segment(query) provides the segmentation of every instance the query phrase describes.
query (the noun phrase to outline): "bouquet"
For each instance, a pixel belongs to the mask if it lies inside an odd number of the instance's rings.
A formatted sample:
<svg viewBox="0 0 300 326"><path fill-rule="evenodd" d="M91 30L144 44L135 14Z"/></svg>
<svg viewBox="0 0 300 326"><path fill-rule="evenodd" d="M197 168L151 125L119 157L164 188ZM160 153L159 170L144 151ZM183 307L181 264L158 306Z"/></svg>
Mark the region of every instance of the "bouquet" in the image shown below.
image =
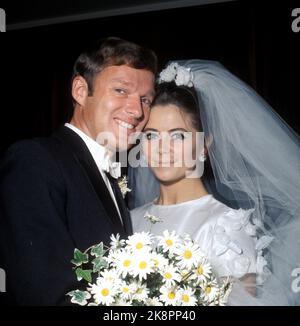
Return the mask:
<svg viewBox="0 0 300 326"><path fill-rule="evenodd" d="M172 305L179 306L212 305L225 305L232 287L230 279L219 281L215 275L209 262L199 247L188 235L181 237L173 231L165 230L162 236L155 236L148 232L135 233L126 239L120 239L119 235L112 235L110 247L106 247L101 243L93 246L83 252L75 248L73 262L78 281L85 281L83 290L78 289L68 293L72 303L82 305L117 305L126 306L130 305L137 306L141 305L158 306Z"/></svg>

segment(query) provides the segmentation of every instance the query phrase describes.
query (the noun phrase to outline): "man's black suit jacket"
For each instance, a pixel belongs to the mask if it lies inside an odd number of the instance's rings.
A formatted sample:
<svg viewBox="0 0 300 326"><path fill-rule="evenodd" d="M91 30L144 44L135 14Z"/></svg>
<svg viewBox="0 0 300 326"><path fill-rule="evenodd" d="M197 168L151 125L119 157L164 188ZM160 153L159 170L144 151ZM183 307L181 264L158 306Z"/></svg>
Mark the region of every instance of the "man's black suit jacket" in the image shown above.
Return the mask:
<svg viewBox="0 0 300 326"><path fill-rule="evenodd" d="M110 243L110 234L117 233L124 237L132 233L132 229L129 214L124 202L120 208L123 220L122 224L109 192L93 159L85 144L79 136L67 127L63 127L48 138L40 138L18 142L9 148L0 165L0 268L5 269L7 280L7 294L0 293L12 304L25 305L51 305L68 304L71 300L65 293L79 286L70 262L73 257L74 248L85 250L92 245L102 241L106 244Z"/></svg>

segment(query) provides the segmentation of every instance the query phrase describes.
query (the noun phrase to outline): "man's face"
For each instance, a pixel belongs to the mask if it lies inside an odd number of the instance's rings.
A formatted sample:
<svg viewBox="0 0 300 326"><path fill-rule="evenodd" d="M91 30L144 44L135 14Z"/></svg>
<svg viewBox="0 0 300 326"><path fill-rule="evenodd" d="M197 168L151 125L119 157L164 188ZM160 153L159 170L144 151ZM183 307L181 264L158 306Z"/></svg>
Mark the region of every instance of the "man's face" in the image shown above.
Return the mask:
<svg viewBox="0 0 300 326"><path fill-rule="evenodd" d="M111 149L121 151L126 150L130 147L129 142L129 138L133 133L141 131L144 127L149 118L150 105L154 95L154 74L147 70L131 68L125 65L119 66L110 66L103 69L95 78L93 92L93 96L87 96L81 110L83 122L88 130L89 136Z"/></svg>

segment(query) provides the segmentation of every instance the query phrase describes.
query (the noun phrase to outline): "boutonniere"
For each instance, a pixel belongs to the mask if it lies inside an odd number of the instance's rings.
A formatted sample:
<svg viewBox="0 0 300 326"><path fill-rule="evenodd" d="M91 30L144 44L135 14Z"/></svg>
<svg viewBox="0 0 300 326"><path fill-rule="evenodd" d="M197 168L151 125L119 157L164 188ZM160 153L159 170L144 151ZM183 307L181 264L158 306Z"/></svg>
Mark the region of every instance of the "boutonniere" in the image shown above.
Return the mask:
<svg viewBox="0 0 300 326"><path fill-rule="evenodd" d="M132 190L129 188L128 187L128 181L127 176L123 176L118 179L118 185L121 191L123 198L125 198L126 194Z"/></svg>

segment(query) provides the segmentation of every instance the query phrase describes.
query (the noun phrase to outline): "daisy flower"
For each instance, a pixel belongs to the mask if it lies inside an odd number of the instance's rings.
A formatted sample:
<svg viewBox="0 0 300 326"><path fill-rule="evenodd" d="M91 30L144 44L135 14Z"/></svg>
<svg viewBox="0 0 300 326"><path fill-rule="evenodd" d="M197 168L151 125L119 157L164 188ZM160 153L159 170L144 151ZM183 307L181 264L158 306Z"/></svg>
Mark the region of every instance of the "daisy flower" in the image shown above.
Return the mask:
<svg viewBox="0 0 300 326"><path fill-rule="evenodd" d="M193 268L193 273L191 277L191 279L196 279L198 283L199 282L203 282L210 278L212 271L211 265L204 259L202 260L200 260L196 265L194 270Z"/></svg>
<svg viewBox="0 0 300 326"><path fill-rule="evenodd" d="M132 306L132 302L131 301L127 301L122 299L116 299L116 301L110 306Z"/></svg>
<svg viewBox="0 0 300 326"><path fill-rule="evenodd" d="M120 250L115 256L115 258L113 264L116 268L117 272L124 278L132 271L133 265L135 258L133 254L127 250Z"/></svg>
<svg viewBox="0 0 300 326"><path fill-rule="evenodd" d="M115 236L113 233L110 238L111 239L110 246L110 250L116 250L121 248L125 245L125 241L124 239L120 239L120 235L118 234Z"/></svg>
<svg viewBox="0 0 300 326"><path fill-rule="evenodd" d="M166 229L163 233L163 236L157 236L158 242L158 246L160 246L163 248L163 252L169 252L172 254L177 247L180 242L180 240L178 234L177 236L175 231L172 231L171 233L167 230Z"/></svg>
<svg viewBox="0 0 300 326"><path fill-rule="evenodd" d="M177 268L174 268L176 267L172 265L168 265L160 272L163 277L163 281L167 287L175 285L176 280L178 283L181 279L181 275L179 273Z"/></svg>
<svg viewBox="0 0 300 326"><path fill-rule="evenodd" d="M143 284L140 282L136 282L132 283L132 284L134 291L134 293L132 299L135 300L142 302L146 302L145 301L147 298L148 300L149 290L146 285L147 284Z"/></svg>
<svg viewBox="0 0 300 326"><path fill-rule="evenodd" d="M162 286L160 290L161 294L159 298L159 300L166 304L167 305L171 305L173 306L178 305L179 296L179 292L177 288L173 287L166 286Z"/></svg>
<svg viewBox="0 0 300 326"><path fill-rule="evenodd" d="M194 294L195 292L196 291L189 287L185 287L179 291L179 304L182 306L194 306L197 304L197 300Z"/></svg>
<svg viewBox="0 0 300 326"><path fill-rule="evenodd" d="M100 273L101 277L106 281L111 283L115 285L118 285L116 284L121 282L120 281L118 273L116 269L109 269L111 270L106 269Z"/></svg>
<svg viewBox="0 0 300 326"><path fill-rule="evenodd" d="M146 299L146 301L145 302L147 306L161 306L163 305L161 301L160 301L158 297L155 297L151 298Z"/></svg>
<svg viewBox="0 0 300 326"><path fill-rule="evenodd" d="M91 288L91 293L95 296L93 296L95 301L97 304L110 305L115 301L114 295L116 294L116 291L112 283L107 281L100 277L97 280L96 284L93 284Z"/></svg>
<svg viewBox="0 0 300 326"><path fill-rule="evenodd" d="M197 265L199 260L202 256L200 249L197 245L192 242L185 242L184 244L180 245L178 249L176 249L175 254L177 255L176 259L179 260L178 265L179 266L184 269L185 268L191 269L192 267Z"/></svg>
<svg viewBox="0 0 300 326"><path fill-rule="evenodd" d="M141 233L136 233L128 237L128 239L126 242L127 246L135 253L147 251L149 252L151 249L151 247L152 241L150 233L146 232L139 232Z"/></svg>
<svg viewBox="0 0 300 326"><path fill-rule="evenodd" d="M200 285L202 289L201 298L206 301L209 302L215 301L218 297L219 293L219 289L217 284L215 281L211 281L211 282L204 283Z"/></svg>
<svg viewBox="0 0 300 326"><path fill-rule="evenodd" d="M138 276L139 280L142 281L142 280L147 278L147 275L153 272L154 272L154 262L151 258L151 255L146 253L135 255L134 259L131 272L132 276L134 277Z"/></svg>
<svg viewBox="0 0 300 326"><path fill-rule="evenodd" d="M121 281L119 288L118 286L118 291L120 294L120 298L125 301L131 299L132 296L135 290L134 285L132 284L127 284L124 280L122 283Z"/></svg>
<svg viewBox="0 0 300 326"><path fill-rule="evenodd" d="M151 255L151 260L153 260L154 264L154 268L160 270L164 268L164 266L168 265L168 260L161 254L154 252L152 252Z"/></svg>

